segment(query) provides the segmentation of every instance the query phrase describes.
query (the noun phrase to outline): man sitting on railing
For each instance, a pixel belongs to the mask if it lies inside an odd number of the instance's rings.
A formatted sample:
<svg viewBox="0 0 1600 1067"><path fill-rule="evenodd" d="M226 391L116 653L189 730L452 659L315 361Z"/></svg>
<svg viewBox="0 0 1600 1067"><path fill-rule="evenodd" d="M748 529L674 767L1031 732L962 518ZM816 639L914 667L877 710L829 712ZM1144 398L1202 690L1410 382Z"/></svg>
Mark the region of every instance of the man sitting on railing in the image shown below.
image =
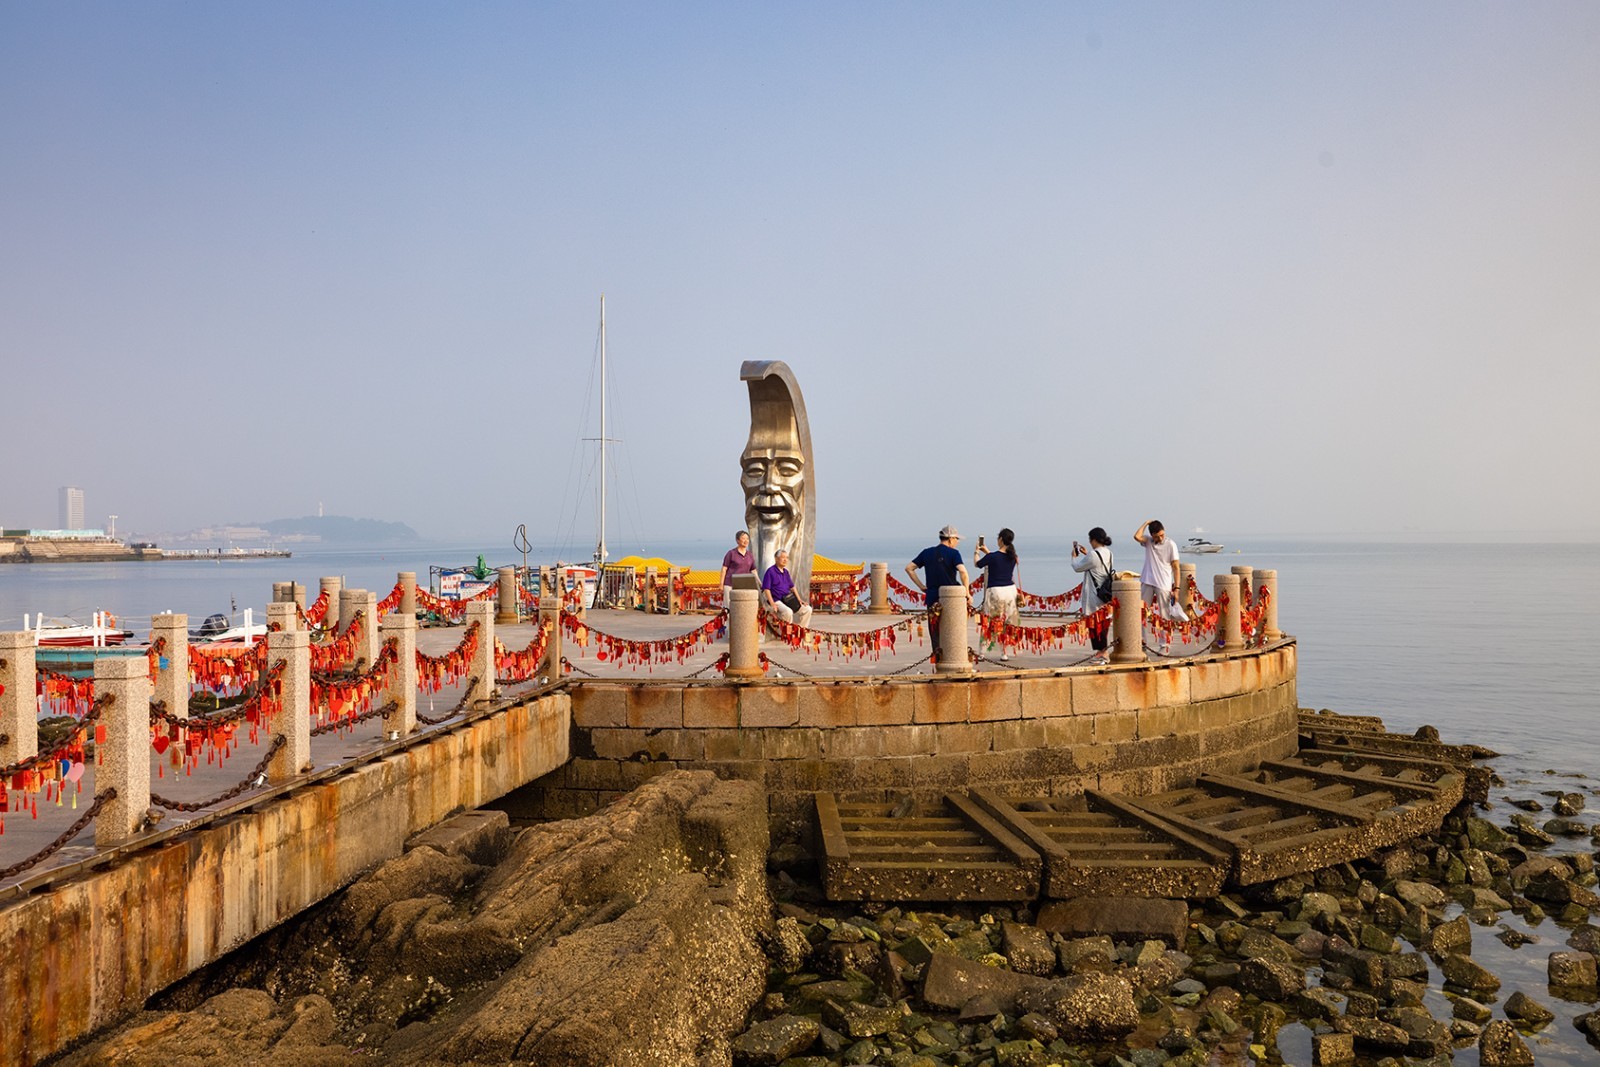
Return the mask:
<svg viewBox="0 0 1600 1067"><path fill-rule="evenodd" d="M785 622L792 622L806 627L814 610L800 598L787 566L789 558L788 551L780 549L776 554L774 565L768 568L762 580L762 597L764 607Z"/></svg>

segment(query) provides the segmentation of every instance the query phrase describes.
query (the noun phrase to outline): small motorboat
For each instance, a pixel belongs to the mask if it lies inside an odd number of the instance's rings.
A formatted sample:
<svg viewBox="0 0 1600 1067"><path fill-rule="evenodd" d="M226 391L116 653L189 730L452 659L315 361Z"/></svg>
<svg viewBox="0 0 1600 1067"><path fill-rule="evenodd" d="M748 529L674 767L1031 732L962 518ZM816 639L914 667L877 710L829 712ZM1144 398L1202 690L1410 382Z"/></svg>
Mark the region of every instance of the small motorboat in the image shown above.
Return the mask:
<svg viewBox="0 0 1600 1067"><path fill-rule="evenodd" d="M243 613L243 625L233 625L225 614L215 613L206 618L198 629L190 631L190 641L195 644L212 645L244 645L253 644L257 638L264 637L268 631L267 625L254 623L252 609L246 609Z"/></svg>
<svg viewBox="0 0 1600 1067"><path fill-rule="evenodd" d="M41 614L30 627L28 615L24 617L24 628L33 631L37 647L97 647L118 646L134 636L133 631L119 628L114 616L108 612L95 612L91 624L84 625L71 618L46 618Z"/></svg>
<svg viewBox="0 0 1600 1067"><path fill-rule="evenodd" d="M1225 546L1200 538L1191 538L1180 547L1180 552L1191 554L1208 554L1221 552Z"/></svg>

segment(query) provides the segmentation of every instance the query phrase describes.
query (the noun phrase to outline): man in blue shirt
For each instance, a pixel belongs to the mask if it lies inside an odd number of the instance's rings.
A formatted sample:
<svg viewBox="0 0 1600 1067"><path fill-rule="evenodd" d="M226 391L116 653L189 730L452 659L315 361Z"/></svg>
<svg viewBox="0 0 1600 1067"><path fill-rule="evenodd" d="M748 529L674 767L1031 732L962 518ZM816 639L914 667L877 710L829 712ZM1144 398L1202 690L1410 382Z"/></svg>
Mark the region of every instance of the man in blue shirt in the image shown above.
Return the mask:
<svg viewBox="0 0 1600 1067"><path fill-rule="evenodd" d="M762 584L762 598L765 607L784 622L793 622L804 627L810 620L812 608L801 599L795 589L793 578L787 567L789 555L785 549L776 552L774 565L766 570Z"/></svg>
<svg viewBox="0 0 1600 1067"><path fill-rule="evenodd" d="M962 557L956 547L961 535L953 525L947 525L939 531L939 543L924 550L906 566L906 571L914 583L925 592L926 605L931 609L939 604L939 591L942 586L959 584L967 594L969 610L971 606L970 582ZM936 647L938 638L938 615L930 612L931 635ZM920 567L926 573L926 581L919 580L917 572Z"/></svg>

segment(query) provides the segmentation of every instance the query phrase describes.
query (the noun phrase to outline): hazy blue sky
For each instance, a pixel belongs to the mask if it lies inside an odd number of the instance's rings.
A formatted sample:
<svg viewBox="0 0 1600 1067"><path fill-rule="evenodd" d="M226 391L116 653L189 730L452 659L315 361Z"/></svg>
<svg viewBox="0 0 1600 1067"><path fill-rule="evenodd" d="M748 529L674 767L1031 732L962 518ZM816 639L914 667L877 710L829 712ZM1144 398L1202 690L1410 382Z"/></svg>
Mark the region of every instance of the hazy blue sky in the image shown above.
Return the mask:
<svg viewBox="0 0 1600 1067"><path fill-rule="evenodd" d="M0 365L9 460L0 470L0 522L53 526L58 484L83 486L91 519L145 532L327 511L406 521L429 536L593 537L585 453L573 469L593 363L600 293L606 293L622 456L619 538L721 536L743 521L736 460L749 422L741 359L786 359L801 380L813 425L820 539L901 534L925 542L943 521L1042 537L1104 524L1122 537L1143 517L1234 536L1341 531L1600 533L1596 417L1600 380L1600 4L1038 4L24 3L0 1Z"/></svg>

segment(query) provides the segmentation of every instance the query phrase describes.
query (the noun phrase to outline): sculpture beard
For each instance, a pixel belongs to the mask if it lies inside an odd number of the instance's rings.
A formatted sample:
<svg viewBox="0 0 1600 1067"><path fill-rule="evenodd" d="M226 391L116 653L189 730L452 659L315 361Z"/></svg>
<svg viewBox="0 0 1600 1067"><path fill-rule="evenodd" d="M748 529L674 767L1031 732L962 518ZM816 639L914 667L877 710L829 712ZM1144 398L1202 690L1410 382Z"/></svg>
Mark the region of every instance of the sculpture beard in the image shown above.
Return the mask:
<svg viewBox="0 0 1600 1067"><path fill-rule="evenodd" d="M741 481L746 503L746 526L752 537L758 577L774 564L777 552L783 550L789 553L792 567L803 552L802 538L807 486L805 459L798 449L785 447L773 448L747 447L741 458Z"/></svg>

